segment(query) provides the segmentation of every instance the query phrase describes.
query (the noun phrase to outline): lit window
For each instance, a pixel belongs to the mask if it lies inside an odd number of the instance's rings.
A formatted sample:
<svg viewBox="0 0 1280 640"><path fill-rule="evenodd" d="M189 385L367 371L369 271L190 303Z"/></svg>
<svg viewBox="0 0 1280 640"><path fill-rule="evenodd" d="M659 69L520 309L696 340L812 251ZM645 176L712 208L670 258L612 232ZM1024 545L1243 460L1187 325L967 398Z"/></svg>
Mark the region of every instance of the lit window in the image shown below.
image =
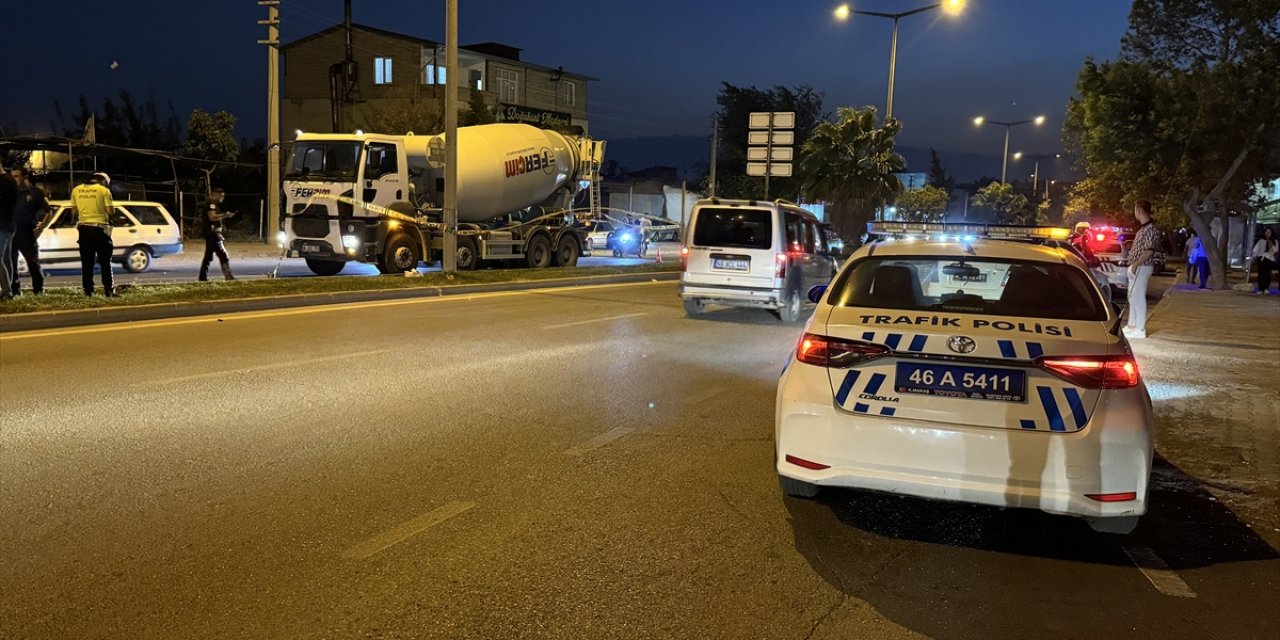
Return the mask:
<svg viewBox="0 0 1280 640"><path fill-rule="evenodd" d="M375 57L374 62L375 85L386 85L392 83L392 59L389 57Z"/></svg>
<svg viewBox="0 0 1280 640"><path fill-rule="evenodd" d="M566 106L576 106L576 82L566 80L560 83L560 94L561 103Z"/></svg>
<svg viewBox="0 0 1280 640"><path fill-rule="evenodd" d="M518 101L518 89L519 75L514 69L495 69L495 81L500 102L515 103Z"/></svg>
<svg viewBox="0 0 1280 640"><path fill-rule="evenodd" d="M424 76L423 80L424 84L433 85L437 84L442 85L446 84L446 67L442 65L438 66L434 64L427 64L424 69Z"/></svg>

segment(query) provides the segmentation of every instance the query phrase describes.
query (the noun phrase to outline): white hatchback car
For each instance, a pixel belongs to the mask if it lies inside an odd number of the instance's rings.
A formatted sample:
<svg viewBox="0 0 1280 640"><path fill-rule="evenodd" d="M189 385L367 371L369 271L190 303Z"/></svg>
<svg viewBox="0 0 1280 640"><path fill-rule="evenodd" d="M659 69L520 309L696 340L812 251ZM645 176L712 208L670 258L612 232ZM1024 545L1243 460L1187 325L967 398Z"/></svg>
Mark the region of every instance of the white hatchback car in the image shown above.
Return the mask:
<svg viewBox="0 0 1280 640"><path fill-rule="evenodd" d="M111 215L113 251L113 261L122 265L128 272L139 273L149 269L153 258L181 253L183 245L179 227L163 205L155 202L135 201L116 201ZM72 262L79 264L78 232L76 228L77 218L68 201L50 201L53 219L39 238L41 265ZM25 275L28 271L25 261L19 258L18 272Z"/></svg>
<svg viewBox="0 0 1280 640"><path fill-rule="evenodd" d="M868 244L853 255L829 288L810 291L818 304L778 385L776 412L776 468L784 493L811 498L822 487L847 487L969 503L1028 508L1085 518L1096 531L1127 534L1145 511L1153 448L1151 402L1115 313L1078 257L1066 250L1026 243L979 239L971 242L889 241Z"/></svg>

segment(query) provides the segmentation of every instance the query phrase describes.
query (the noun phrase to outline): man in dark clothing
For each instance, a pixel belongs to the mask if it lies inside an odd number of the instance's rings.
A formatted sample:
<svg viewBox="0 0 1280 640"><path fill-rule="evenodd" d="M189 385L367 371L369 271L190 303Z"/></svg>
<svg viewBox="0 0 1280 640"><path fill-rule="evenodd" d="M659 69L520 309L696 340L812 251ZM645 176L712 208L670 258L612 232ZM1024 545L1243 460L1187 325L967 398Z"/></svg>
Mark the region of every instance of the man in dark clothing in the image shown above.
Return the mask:
<svg viewBox="0 0 1280 640"><path fill-rule="evenodd" d="M15 275L10 273L9 248L15 233L14 213L17 197L17 185L12 176L0 164L0 301L11 299L13 295L11 288Z"/></svg>
<svg viewBox="0 0 1280 640"><path fill-rule="evenodd" d="M20 290L20 282L16 267L19 253L25 259L31 279L32 293L38 295L42 293L44 280L39 260L38 237L48 223L50 211L44 191L30 182L28 171L23 166L12 170L12 176L17 184L17 203L14 211L15 233L9 258L12 269L12 294L17 295Z"/></svg>
<svg viewBox="0 0 1280 640"><path fill-rule="evenodd" d="M208 203L203 207L203 235L205 242L205 249L198 277L199 281L208 281L208 269L214 255L218 257L222 271L226 280L234 280L229 264L229 258L224 245L222 220L233 217L235 213L222 211L220 206L224 196L221 190L213 190L210 195Z"/></svg>

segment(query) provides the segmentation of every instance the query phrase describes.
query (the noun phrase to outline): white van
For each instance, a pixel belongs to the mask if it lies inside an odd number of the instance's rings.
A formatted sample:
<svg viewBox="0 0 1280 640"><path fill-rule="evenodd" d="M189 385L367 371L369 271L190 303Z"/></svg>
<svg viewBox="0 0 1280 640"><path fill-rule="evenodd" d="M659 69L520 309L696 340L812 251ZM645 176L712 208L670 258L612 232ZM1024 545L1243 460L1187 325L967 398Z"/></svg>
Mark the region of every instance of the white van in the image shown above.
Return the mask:
<svg viewBox="0 0 1280 640"><path fill-rule="evenodd" d="M163 205L155 202L135 201L116 201L110 217L112 226L113 262L120 264L129 272L136 273L146 271L151 265L153 258L182 252L183 244L178 225ZM77 217L69 201L51 201L52 218L50 224L39 237L40 261L42 265L72 262L79 264L78 232L76 228ZM25 275L28 271L25 260L19 257L18 272Z"/></svg>
<svg viewBox="0 0 1280 640"><path fill-rule="evenodd" d="M838 262L831 254L826 236L817 218L810 212L786 201L763 202L712 198L695 203L685 235L686 244L681 251L683 266L681 293L687 314L691 316L704 312L706 304L755 307L773 310L784 322L798 321L809 287L829 282L838 269Z"/></svg>

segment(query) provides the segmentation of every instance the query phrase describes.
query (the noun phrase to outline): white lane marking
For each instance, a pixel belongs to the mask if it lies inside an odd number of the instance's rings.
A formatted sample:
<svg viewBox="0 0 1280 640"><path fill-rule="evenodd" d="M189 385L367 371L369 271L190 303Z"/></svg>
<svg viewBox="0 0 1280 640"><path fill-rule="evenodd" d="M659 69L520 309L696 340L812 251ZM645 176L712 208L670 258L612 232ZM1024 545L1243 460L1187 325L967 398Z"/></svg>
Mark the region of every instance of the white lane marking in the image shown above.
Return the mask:
<svg viewBox="0 0 1280 640"><path fill-rule="evenodd" d="M594 323L607 322L629 318L644 316L648 315L647 311L638 313L626 314L608 317L585 320L573 322L558 324L544 326L543 329L547 330L564 328Z"/></svg>
<svg viewBox="0 0 1280 640"><path fill-rule="evenodd" d="M253 312L236 312L189 317L136 322L127 322L30 332L0 333L0 342L12 340L164 327L217 322L221 320L244 320L373 308L447 302L464 302L479 299L526 295L542 295L554 293L623 287L665 285L677 282L673 280L558 287L444 296L373 302L342 303Z"/></svg>
<svg viewBox="0 0 1280 640"><path fill-rule="evenodd" d="M234 374L245 374L257 372L295 367L342 359L380 355L390 353L390 350L376 350L328 356L292 361L251 366L245 368L216 371L171 378L157 381L161 384L171 384L205 379ZM149 385L156 382L148 382Z"/></svg>
<svg viewBox="0 0 1280 640"><path fill-rule="evenodd" d="M342 557L352 559L366 559L431 527L476 507L475 502L454 501L403 523L384 532L351 546L342 552Z"/></svg>
<svg viewBox="0 0 1280 640"><path fill-rule="evenodd" d="M1164 562L1152 549L1144 547L1124 547L1123 551L1157 590L1169 596L1187 598L1196 598L1196 594L1183 579Z"/></svg>
<svg viewBox="0 0 1280 640"><path fill-rule="evenodd" d="M623 437L634 431L630 428L618 427L589 440L581 444L575 446L565 451L565 454L571 456L579 456Z"/></svg>

